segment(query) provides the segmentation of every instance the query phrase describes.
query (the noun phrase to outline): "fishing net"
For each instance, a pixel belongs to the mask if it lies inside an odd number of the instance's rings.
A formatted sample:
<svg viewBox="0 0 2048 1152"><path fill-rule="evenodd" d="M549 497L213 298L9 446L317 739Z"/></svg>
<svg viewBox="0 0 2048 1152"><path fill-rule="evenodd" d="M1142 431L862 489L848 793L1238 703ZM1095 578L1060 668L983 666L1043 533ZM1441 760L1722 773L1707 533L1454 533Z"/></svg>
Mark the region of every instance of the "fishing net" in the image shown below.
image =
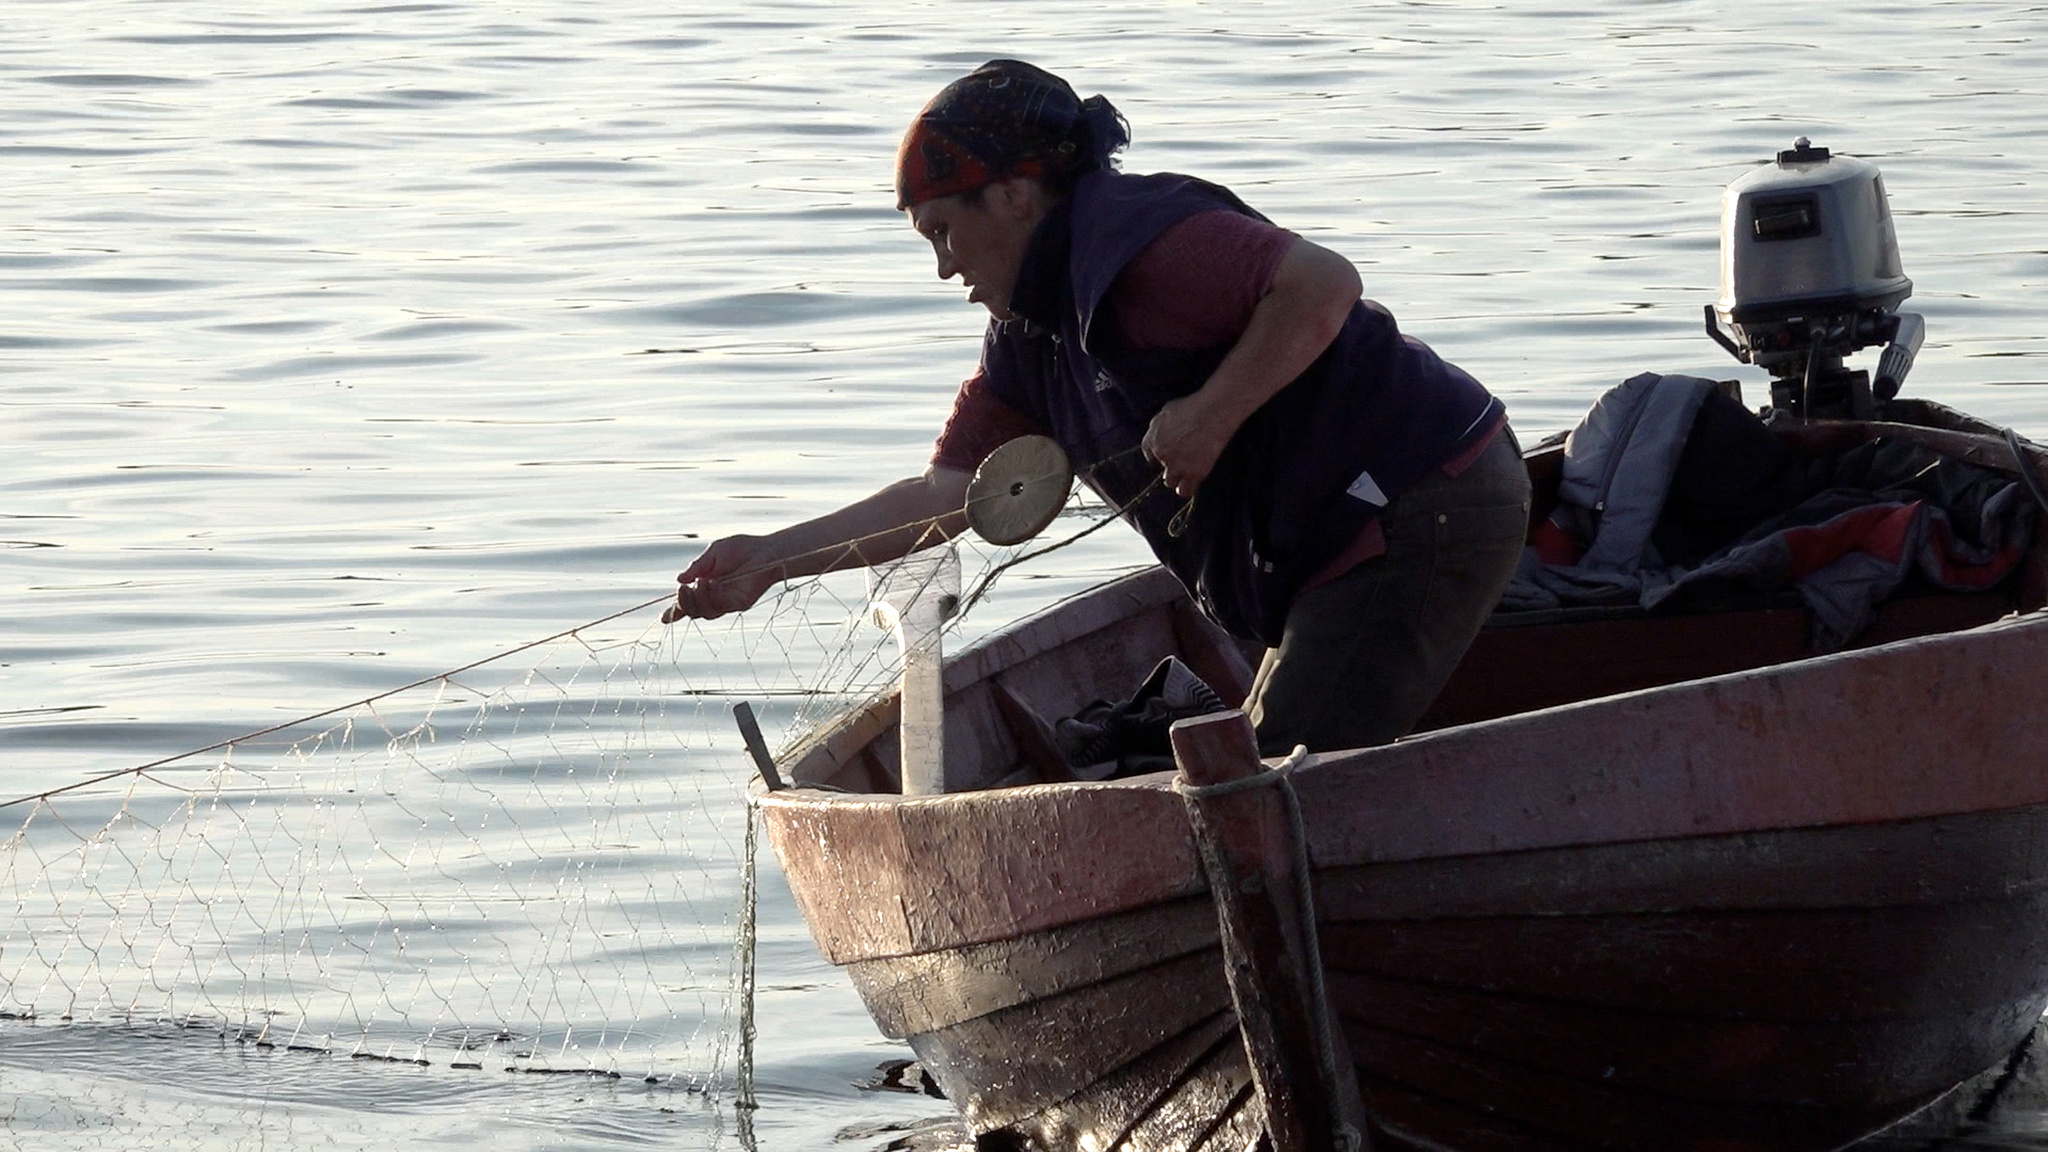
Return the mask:
<svg viewBox="0 0 2048 1152"><path fill-rule="evenodd" d="M0 1015L19 1020L198 1026L257 1047L458 1069L635 1077L701 1090L730 1079L740 1001L745 887L749 882L748 767L727 709L744 697L785 727L885 684L888 662L873 628L861 629L858 586L815 580L783 591L748 617L663 628L645 610L300 722L7 805L0 861Z"/></svg>
<svg viewBox="0 0 2048 1152"><path fill-rule="evenodd" d="M251 1051L487 1074L597 1077L749 1098L753 770L730 710L748 700L776 744L890 686L898 661L885 633L874 626L860 572L787 584L746 614L663 627L647 605L368 699L143 766L110 771L31 796L0 796L0 1028L106 1026L197 1031ZM964 557L977 595L1020 553L975 546Z"/></svg>

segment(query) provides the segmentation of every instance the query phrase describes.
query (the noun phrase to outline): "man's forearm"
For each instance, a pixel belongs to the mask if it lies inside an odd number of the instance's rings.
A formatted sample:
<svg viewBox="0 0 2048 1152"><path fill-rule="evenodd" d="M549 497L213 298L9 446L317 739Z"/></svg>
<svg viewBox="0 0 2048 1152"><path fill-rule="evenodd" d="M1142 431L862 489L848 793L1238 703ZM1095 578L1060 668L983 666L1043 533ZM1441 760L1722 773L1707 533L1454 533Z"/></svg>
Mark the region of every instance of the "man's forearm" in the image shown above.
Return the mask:
<svg viewBox="0 0 2048 1152"><path fill-rule="evenodd" d="M1161 466L1163 480L1178 495L1191 499L1235 433L1249 417L1307 369L1335 339L1362 290L1355 268L1345 258L1304 240L1297 240L1276 271L1272 286L1254 310L1248 326L1200 390L1165 404L1150 423L1142 443L1147 456Z"/></svg>
<svg viewBox="0 0 2048 1152"><path fill-rule="evenodd" d="M1259 303L1247 328L1198 394L1205 416L1234 429L1310 366L1334 340L1363 288L1350 261L1308 241L1298 241L1283 260L1270 291Z"/></svg>
<svg viewBox="0 0 2048 1152"><path fill-rule="evenodd" d="M935 468L923 476L901 480L843 508L769 535L767 545L782 559L780 575L785 579L887 562L958 535L967 528L964 510L967 474Z"/></svg>

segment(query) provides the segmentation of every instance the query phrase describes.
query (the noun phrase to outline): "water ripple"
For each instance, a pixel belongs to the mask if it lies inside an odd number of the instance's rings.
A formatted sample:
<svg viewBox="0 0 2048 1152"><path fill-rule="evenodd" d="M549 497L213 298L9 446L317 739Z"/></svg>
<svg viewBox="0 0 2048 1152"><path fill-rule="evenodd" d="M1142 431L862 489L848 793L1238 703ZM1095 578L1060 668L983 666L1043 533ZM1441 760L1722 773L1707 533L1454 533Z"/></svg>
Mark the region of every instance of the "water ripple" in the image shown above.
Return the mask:
<svg viewBox="0 0 2048 1152"><path fill-rule="evenodd" d="M231 371L231 378L246 380L266 380L310 376L330 376L336 373L349 373L367 370L390 369L400 370L432 366L472 363L482 358L479 354L444 353L419 353L405 356L394 355L337 354L291 358Z"/></svg>
<svg viewBox="0 0 2048 1152"><path fill-rule="evenodd" d="M114 89L144 87L201 85L208 82L194 78L153 75L78 73L27 77L32 82L70 87Z"/></svg>
<svg viewBox="0 0 2048 1152"><path fill-rule="evenodd" d="M283 45L390 39L397 38L389 34L355 31L326 31L322 32L279 32L275 33L223 32L136 35L109 38L119 42L154 45L187 46L209 46L231 44Z"/></svg>
<svg viewBox="0 0 2048 1152"><path fill-rule="evenodd" d="M482 166L473 170L480 174L550 173L571 173L575 174L644 171L653 166L645 163L625 160L575 159L556 160L527 160Z"/></svg>
<svg viewBox="0 0 2048 1152"><path fill-rule="evenodd" d="M41 292L53 291L110 294L143 294L184 291L212 286L216 281L163 277L132 276L128 277L82 277L22 279L0 279L0 288Z"/></svg>

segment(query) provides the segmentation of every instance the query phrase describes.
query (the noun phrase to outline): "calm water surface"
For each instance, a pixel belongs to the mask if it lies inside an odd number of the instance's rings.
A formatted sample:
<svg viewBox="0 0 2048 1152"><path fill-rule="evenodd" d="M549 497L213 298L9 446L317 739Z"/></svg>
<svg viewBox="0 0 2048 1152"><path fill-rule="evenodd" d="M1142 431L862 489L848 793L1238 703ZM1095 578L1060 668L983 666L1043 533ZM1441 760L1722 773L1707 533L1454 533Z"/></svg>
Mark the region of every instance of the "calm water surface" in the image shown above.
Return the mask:
<svg viewBox="0 0 2048 1152"><path fill-rule="evenodd" d="M1882 165L1929 339L1907 388L2048 439L2048 353L2040 303L2048 271L2048 7L2018 3L1875 4L1849 11L1759 3L1397 4L610 4L168 5L131 0L16 0L0 12L0 728L0 800L152 759L431 674L658 596L703 540L821 512L918 468L978 345L981 323L890 205L892 150L905 121L939 85L992 55L1025 56L1115 100L1134 124L1131 170L1188 170L1229 184L1279 222L1349 255L1403 324L1504 395L1524 437L1568 427L1603 388L1643 369L1762 380L1703 337L1699 309L1714 296L1720 188L1798 135ZM163 1036L37 1029L0 1032L0 1133L32 1147L217 1147L382 1146L406 1137L449 1145L551 1148L735 1143L734 1123L624 1089L499 1083L429 1099L399 1071L280 1063ZM770 865L764 891L758 1139L773 1148L877 1147L875 1124L937 1114L943 1105L851 1087L899 1048L878 1038L843 980L817 959ZM982 629L1138 561L1135 536L1109 531L1019 574L969 625ZM728 683L752 684L775 655L721 653ZM729 763L722 802L736 812L741 768Z"/></svg>

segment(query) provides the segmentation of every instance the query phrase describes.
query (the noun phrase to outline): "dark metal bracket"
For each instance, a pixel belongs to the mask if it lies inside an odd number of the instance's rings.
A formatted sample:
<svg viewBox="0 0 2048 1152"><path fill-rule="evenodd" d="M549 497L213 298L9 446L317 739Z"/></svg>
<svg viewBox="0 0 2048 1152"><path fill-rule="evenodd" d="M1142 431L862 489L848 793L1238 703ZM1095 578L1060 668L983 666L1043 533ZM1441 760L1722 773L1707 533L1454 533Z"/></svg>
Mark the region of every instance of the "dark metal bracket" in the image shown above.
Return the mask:
<svg viewBox="0 0 2048 1152"><path fill-rule="evenodd" d="M766 787L771 792L785 789L788 785L783 779L768 749L760 727L750 704L743 700L733 705L733 714L745 744Z"/></svg>

